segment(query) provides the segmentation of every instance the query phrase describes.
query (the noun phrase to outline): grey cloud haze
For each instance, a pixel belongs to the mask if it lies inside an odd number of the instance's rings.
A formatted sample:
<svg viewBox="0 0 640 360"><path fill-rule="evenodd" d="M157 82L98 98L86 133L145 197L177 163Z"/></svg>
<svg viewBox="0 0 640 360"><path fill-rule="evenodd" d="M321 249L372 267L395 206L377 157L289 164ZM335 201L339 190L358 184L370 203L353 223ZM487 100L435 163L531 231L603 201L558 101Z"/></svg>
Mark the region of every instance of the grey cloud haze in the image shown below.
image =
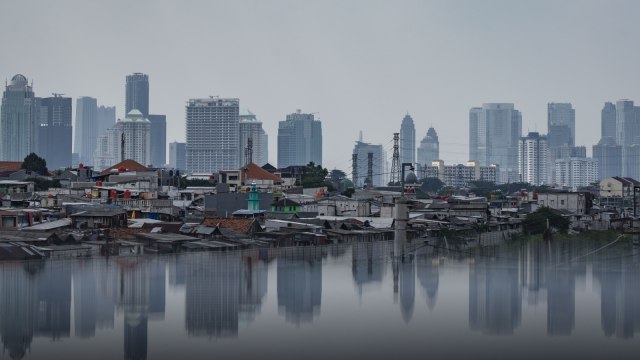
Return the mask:
<svg viewBox="0 0 640 360"><path fill-rule="evenodd" d="M600 110L604 102L625 98L640 101L640 84L638 35L640 2L631 1L187 1L1 1L0 6L0 76L9 79L18 72L33 80L36 95L45 96L55 91L72 97L93 96L102 104L117 106L118 117L123 117L125 76L136 71L150 74L150 112L167 114L167 141L184 140L184 107L187 99L215 95L240 98L242 108L248 108L262 120L270 138L270 161L276 161L277 122L296 109L317 113L323 123L325 167L349 170L352 147L361 129L365 140L391 147L392 133L399 130L401 120L407 111L415 118L418 143L431 124L437 129L441 143L441 157L448 162L466 162L468 151L468 109L486 102L513 102L523 115L523 130L546 132L546 103L571 101L576 111L576 145L592 146L600 137Z"/></svg>

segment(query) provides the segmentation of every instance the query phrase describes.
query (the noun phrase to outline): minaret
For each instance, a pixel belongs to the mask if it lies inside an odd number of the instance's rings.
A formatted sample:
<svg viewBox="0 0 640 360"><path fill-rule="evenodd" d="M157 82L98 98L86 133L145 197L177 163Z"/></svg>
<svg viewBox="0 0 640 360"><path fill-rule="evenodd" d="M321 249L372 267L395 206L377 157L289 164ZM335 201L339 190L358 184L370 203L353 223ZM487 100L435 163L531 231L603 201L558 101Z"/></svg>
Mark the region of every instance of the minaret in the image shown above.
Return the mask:
<svg viewBox="0 0 640 360"><path fill-rule="evenodd" d="M257 190L256 184L254 181L251 186L251 188L248 199L248 210L256 211L260 210L260 203L259 194Z"/></svg>

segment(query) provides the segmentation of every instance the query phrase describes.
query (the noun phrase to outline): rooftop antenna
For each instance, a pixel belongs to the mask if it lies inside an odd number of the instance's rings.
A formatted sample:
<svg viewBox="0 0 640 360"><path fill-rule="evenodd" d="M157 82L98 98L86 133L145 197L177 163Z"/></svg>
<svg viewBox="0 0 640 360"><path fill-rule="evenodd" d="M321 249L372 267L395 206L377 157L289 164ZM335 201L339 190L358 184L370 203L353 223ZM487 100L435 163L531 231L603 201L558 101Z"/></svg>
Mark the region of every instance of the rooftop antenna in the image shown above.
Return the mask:
<svg viewBox="0 0 640 360"><path fill-rule="evenodd" d="M362 142L363 140L363 133L361 129L359 132L359 142Z"/></svg>
<svg viewBox="0 0 640 360"><path fill-rule="evenodd" d="M61 97L65 95L66 94L60 93L52 93L53 96L57 98L57 97Z"/></svg>

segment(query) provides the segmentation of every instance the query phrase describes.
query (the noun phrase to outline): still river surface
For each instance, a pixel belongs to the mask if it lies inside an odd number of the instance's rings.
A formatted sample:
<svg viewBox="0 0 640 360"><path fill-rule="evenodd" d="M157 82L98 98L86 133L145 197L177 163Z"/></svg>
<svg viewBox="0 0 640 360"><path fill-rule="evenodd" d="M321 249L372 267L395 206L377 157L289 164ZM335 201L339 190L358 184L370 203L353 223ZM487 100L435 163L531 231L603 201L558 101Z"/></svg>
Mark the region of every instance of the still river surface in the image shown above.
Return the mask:
<svg viewBox="0 0 640 360"><path fill-rule="evenodd" d="M624 240L594 252L613 238L598 242L585 240L552 243L517 243L467 250L420 246L409 258L395 266L390 257L392 242L364 243L318 247L261 250L227 253L189 253L166 256L102 258L0 263L0 332L2 347L0 358L67 359L191 359L198 358L325 359L348 358L388 359L417 358L595 358L638 358L640 351L640 249Z"/></svg>

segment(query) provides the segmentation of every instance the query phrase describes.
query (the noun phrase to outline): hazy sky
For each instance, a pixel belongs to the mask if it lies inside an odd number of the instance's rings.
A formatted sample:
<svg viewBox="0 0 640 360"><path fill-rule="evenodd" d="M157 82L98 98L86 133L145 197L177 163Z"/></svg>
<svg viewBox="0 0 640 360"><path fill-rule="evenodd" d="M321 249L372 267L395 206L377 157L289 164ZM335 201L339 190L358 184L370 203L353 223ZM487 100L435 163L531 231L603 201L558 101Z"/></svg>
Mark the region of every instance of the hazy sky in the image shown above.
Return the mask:
<svg viewBox="0 0 640 360"><path fill-rule="evenodd" d="M600 138L600 111L604 102L625 98L640 101L640 20L640 1L312 1L99 1L1 0L0 5L0 76L9 79L18 72L33 80L36 96L47 96L54 91L72 97L95 96L100 104L117 106L117 117L123 117L126 75L138 71L150 76L150 113L167 114L167 142L185 139L185 102L190 98L213 96L240 98L241 108L251 109L263 122L269 137L270 162L276 163L277 122L296 109L317 113L324 126L324 166L349 170L353 144L362 129L365 141L380 143L388 150L406 112L415 118L418 144L431 124L440 137L441 156L448 164L468 160L468 110L485 102L513 102L523 115L523 130L546 132L546 103L570 101L576 110L576 144L590 147Z"/></svg>

